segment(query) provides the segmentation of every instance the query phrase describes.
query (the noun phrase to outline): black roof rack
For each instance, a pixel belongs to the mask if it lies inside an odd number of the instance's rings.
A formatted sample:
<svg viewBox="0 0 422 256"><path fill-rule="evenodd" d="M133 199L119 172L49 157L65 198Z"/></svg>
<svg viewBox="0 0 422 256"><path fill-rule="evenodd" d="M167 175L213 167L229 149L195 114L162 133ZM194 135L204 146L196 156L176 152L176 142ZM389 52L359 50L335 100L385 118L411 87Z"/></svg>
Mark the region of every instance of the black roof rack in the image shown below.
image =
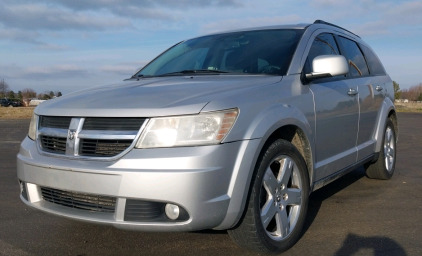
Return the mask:
<svg viewBox="0 0 422 256"><path fill-rule="evenodd" d="M339 28L348 32L360 38L361 37L352 32L344 28L334 24L321 20L315 20L314 24L323 24Z"/></svg>

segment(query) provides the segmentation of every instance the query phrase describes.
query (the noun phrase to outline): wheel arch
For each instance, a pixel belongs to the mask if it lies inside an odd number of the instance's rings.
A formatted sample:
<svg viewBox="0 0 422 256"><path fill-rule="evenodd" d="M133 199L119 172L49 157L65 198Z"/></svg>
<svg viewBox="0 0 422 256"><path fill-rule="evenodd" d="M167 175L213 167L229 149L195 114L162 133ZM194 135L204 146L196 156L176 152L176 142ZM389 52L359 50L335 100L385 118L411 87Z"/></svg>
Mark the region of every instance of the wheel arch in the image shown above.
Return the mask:
<svg viewBox="0 0 422 256"><path fill-rule="evenodd" d="M282 139L292 143L302 156L305 161L310 181L310 187L312 187L313 177L313 159L311 144L307 136L303 130L299 127L295 125L285 125L280 127L271 134L267 139L261 149L260 154L262 154L271 143L278 139Z"/></svg>
<svg viewBox="0 0 422 256"><path fill-rule="evenodd" d="M382 143L382 139L384 135L384 130L387 119L391 119L391 120L394 125L394 129L396 136L396 140L398 140L398 134L399 130L398 125L398 120L397 115L394 104L393 103L389 98L386 98L383 102L380 112L377 125L374 133L374 137L372 137L376 140L375 151L375 152L379 152L381 149Z"/></svg>
<svg viewBox="0 0 422 256"><path fill-rule="evenodd" d="M394 129L396 137L396 143L398 139L399 130L397 114L395 110L393 109L391 109L388 115L388 117L392 122L394 126Z"/></svg>

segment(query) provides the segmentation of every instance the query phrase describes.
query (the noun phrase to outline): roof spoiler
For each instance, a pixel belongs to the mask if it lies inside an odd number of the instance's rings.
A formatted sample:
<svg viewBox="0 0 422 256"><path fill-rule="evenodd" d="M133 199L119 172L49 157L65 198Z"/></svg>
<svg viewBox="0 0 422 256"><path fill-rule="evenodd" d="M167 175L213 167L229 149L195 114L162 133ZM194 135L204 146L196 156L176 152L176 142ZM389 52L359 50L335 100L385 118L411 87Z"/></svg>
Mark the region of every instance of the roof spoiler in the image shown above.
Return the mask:
<svg viewBox="0 0 422 256"><path fill-rule="evenodd" d="M320 20L316 20L315 19L314 24L323 24L339 28L348 32L360 38L361 37L352 32L344 28L334 24L326 22L327 21Z"/></svg>

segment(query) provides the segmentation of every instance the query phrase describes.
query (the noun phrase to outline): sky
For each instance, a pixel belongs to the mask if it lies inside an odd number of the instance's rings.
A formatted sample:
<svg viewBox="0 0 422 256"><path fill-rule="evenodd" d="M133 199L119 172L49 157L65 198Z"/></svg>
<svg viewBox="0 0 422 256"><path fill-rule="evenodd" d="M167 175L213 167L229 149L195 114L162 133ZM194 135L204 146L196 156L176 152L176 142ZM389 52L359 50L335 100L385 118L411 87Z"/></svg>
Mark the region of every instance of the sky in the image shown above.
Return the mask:
<svg viewBox="0 0 422 256"><path fill-rule="evenodd" d="M240 28L287 24L312 23L318 18L341 26L361 36L375 51L380 58L392 79L400 84L401 90L422 83L422 1L376 0L259 0L109 0L0 0L0 76L14 92L28 88L40 93L52 91L66 93L91 87L118 83L124 79L129 77L159 54L179 41L201 35Z"/></svg>

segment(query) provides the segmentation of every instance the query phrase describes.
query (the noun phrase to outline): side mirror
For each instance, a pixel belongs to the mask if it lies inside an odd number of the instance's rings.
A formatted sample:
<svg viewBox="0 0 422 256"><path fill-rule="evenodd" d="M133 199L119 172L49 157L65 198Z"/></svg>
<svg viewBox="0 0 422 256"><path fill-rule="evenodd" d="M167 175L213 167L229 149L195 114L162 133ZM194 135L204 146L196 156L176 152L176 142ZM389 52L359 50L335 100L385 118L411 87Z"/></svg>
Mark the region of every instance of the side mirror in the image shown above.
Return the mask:
<svg viewBox="0 0 422 256"><path fill-rule="evenodd" d="M348 74L349 70L348 64L344 56L340 55L321 55L314 58L312 65L313 72L309 74L306 74L306 79L313 80L319 78L327 77L331 77Z"/></svg>

